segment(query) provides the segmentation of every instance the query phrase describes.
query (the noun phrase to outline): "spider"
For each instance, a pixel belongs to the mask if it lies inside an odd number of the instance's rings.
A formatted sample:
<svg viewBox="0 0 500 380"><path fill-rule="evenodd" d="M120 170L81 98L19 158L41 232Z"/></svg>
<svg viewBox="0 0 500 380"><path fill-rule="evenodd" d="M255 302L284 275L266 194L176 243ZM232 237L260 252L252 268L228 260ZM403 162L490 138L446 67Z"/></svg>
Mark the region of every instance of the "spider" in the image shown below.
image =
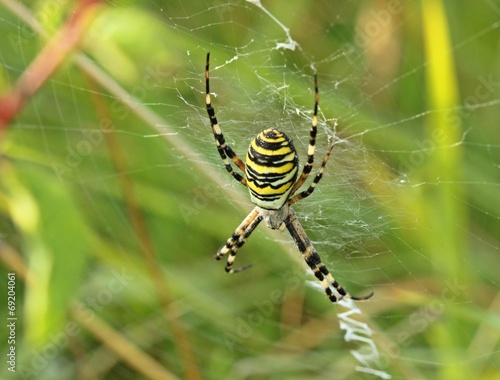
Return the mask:
<svg viewBox="0 0 500 380"><path fill-rule="evenodd" d="M330 301L334 303L345 297L355 300L365 300L373 296L373 292L363 297L353 297L336 281L320 258L292 209L291 205L311 195L321 178L333 147L330 146L312 183L306 190L295 194L307 179L313 167L317 126L317 118L319 95L316 73L314 77L315 101L306 163L298 179L299 163L296 151L290 139L278 129L270 128L259 133L251 142L247 152L245 164L226 142L211 103L209 80L209 69L210 53L207 53L205 69L206 89L206 107L218 151L226 169L233 178L249 189L251 200L256 206L237 228L232 235L216 254L214 259L219 260L229 253L225 269L226 273L236 273L248 268L249 265L234 269L233 264L237 253L260 222L264 220L269 228L282 231L286 228L289 232L307 264L321 285ZM234 170L230 161L242 171L243 175ZM340 299L335 296L332 287L340 294Z"/></svg>

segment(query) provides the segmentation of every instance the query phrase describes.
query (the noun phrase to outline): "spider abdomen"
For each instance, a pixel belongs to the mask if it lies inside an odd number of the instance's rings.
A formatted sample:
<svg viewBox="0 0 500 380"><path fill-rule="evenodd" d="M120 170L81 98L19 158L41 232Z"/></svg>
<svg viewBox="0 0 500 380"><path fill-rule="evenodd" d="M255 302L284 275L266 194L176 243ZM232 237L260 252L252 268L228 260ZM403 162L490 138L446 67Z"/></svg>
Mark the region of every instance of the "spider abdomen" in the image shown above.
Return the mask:
<svg viewBox="0 0 500 380"><path fill-rule="evenodd" d="M273 128L262 131L252 141L249 147L246 158L246 178L252 202L258 206L265 209L276 210L281 208L287 200L297 177L298 167L298 157L291 140L282 132Z"/></svg>

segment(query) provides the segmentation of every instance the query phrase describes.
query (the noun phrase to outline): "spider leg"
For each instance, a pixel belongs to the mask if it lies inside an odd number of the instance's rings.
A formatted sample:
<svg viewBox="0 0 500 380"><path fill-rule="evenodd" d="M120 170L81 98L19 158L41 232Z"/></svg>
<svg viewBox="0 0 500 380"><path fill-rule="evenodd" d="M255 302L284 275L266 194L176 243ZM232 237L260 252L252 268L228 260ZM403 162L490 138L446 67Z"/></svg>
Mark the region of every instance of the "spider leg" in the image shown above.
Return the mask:
<svg viewBox="0 0 500 380"><path fill-rule="evenodd" d="M208 115L210 119L212 130L216 143L217 149L224 164L227 171L238 181L247 187L246 178L237 172L235 172L228 158L233 161L244 174L245 170L245 164L225 141L223 134L215 114L215 111L211 104L210 88L209 83L209 63L210 53L207 54L205 70L206 88L206 107Z"/></svg>
<svg viewBox="0 0 500 380"><path fill-rule="evenodd" d="M289 210L289 215L285 220L285 224L293 239L301 252L304 259L322 286L325 293L332 303L334 303L345 297L355 300L365 300L369 298L373 295L373 292L363 297L355 297L350 295L334 278L322 262L318 253L313 246L298 220L293 210ZM338 299L334 294L332 290L332 287L342 296Z"/></svg>
<svg viewBox="0 0 500 380"><path fill-rule="evenodd" d="M290 194L294 194L297 189L305 182L312 169L314 161L315 144L316 140L318 118L317 117L318 110L319 94L317 82L317 76L315 73L314 77L315 97L314 112L312 121L312 125L310 131L310 139L309 143L307 161L303 168L302 172L299 178L293 187Z"/></svg>
<svg viewBox="0 0 500 380"><path fill-rule="evenodd" d="M333 145L331 145L327 152L325 157L320 168L313 181L307 190L303 191L300 193L295 195L288 200L288 204L291 205L307 197L312 194L316 186L319 182L321 179L332 150L333 149Z"/></svg>
<svg viewBox="0 0 500 380"><path fill-rule="evenodd" d="M227 241L225 245L220 248L215 256L215 260L220 260L224 255L229 254L225 268L226 273L236 273L248 268L252 265L248 265L235 269L231 269L238 250L243 246L247 239L263 218L259 211L258 207L255 207L254 209L243 221L236 229L232 235Z"/></svg>

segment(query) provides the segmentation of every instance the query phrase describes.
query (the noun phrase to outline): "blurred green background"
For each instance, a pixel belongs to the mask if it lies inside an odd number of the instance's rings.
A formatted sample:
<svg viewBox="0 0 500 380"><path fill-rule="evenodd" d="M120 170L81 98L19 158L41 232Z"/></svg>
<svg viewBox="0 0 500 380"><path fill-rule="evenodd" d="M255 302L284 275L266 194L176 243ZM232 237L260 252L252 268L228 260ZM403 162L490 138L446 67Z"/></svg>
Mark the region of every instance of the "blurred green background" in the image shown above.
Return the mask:
<svg viewBox="0 0 500 380"><path fill-rule="evenodd" d="M106 1L91 11L79 45L28 101L0 137L0 251L2 278L0 292L7 301L9 272L16 275L16 374L1 366L1 377L8 379L372 379L389 375L396 379L494 379L499 377L500 300L498 289L500 218L500 164L498 118L500 107L500 3L496 1L296 1L166 1ZM357 304L362 313L353 318L368 325L378 353L369 364L380 374L363 373L351 351L367 349L366 342L349 342L339 324L340 305L333 305L306 281L311 280L290 237L260 226L241 250L236 263L255 265L249 270L230 277L212 257L252 208L247 191L226 173L216 150L204 104L204 68L206 51L211 51L211 98L228 143L243 157L252 138L265 127L278 127L292 138L304 163L314 96L312 77L317 72L321 95L316 163L320 162L329 144L336 144L324 178L312 196L293 207L323 260L343 286L356 296L375 291L373 299ZM0 93L7 97L16 87L16 82L79 7L93 2L0 0ZM9 355L9 328L0 327L1 357ZM0 305L1 325L7 325L8 301Z"/></svg>

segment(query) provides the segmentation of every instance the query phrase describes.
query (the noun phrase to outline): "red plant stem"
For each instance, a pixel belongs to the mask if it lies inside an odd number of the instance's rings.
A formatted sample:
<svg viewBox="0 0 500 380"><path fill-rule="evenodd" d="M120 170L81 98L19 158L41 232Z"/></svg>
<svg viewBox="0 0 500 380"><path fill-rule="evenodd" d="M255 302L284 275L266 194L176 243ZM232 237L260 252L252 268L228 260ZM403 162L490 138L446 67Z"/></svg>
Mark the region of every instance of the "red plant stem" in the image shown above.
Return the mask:
<svg viewBox="0 0 500 380"><path fill-rule="evenodd" d="M11 92L1 97L0 98L0 133L4 131L15 116L20 113L24 106L28 101L39 89L43 84L54 72L64 60L77 46L89 24L96 14L95 10L102 0L82 0L78 2L72 15L53 38L49 42L20 77Z"/></svg>

